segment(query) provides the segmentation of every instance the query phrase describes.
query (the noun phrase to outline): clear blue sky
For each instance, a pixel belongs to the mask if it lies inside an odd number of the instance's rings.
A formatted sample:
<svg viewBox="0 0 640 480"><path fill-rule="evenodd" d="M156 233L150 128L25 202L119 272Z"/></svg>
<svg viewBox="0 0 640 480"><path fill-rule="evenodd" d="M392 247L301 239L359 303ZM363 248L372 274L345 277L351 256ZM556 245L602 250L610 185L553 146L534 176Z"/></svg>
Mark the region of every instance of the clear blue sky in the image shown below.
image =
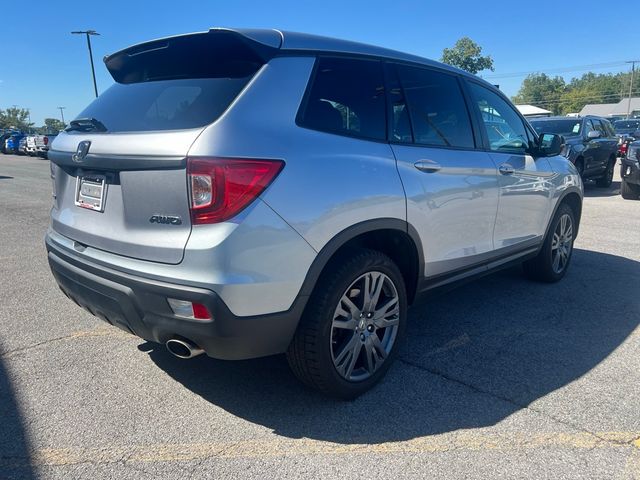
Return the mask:
<svg viewBox="0 0 640 480"><path fill-rule="evenodd" d="M324 0L315 2L270 0L254 1L230 0L137 2L133 0L80 1L46 2L37 0L24 9L16 2L0 11L0 44L4 53L0 68L0 109L15 105L31 109L32 121L41 126L45 117L59 117L58 106L65 106L65 120L70 121L94 97L85 39L68 33L73 30L95 29L103 35L92 38L99 91L103 91L113 82L101 61L104 55L138 42L174 34L205 30L212 26L275 28L327 35L380 45L439 60L442 49L451 45L461 36L470 36L495 60L495 72L483 72L486 79L498 84L509 96L516 93L524 76L497 77L501 75L521 72L554 70L568 79L585 71L556 71L563 68L640 59L640 31L637 24L637 1L616 1L610 9L603 0L586 0L574 2L540 0L528 2L513 1L432 1ZM627 65L593 69L599 72L629 70ZM19 14L26 9L30 14Z"/></svg>

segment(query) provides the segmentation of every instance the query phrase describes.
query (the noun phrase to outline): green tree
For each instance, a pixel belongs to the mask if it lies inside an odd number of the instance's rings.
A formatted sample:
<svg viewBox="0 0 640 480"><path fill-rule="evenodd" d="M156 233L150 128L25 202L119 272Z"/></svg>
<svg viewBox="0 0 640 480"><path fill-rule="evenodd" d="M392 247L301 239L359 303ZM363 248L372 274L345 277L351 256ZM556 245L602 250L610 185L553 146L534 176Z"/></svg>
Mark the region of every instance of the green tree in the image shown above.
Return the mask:
<svg viewBox="0 0 640 480"><path fill-rule="evenodd" d="M616 103L628 96L631 78L630 73L602 74L588 72L579 77L574 77L567 83L560 77L550 77L542 73L530 74L523 82L517 95L511 99L516 103L532 104L552 111L556 114L564 114L572 112L579 112L586 104ZM635 81L632 96L640 96L640 81Z"/></svg>
<svg viewBox="0 0 640 480"><path fill-rule="evenodd" d="M475 74L483 70L494 70L493 59L489 56L482 56L482 47L468 37L462 37L456 42L452 48L445 48L442 53L441 62L454 66L469 72Z"/></svg>
<svg viewBox="0 0 640 480"><path fill-rule="evenodd" d="M49 133L58 132L66 127L65 126L62 121L54 118L45 118L44 123L42 130Z"/></svg>
<svg viewBox="0 0 640 480"><path fill-rule="evenodd" d="M550 110L557 114L561 112L560 102L566 88L564 80L560 76L550 77L543 73L534 73L527 76L524 80L516 96L512 98L513 102L517 104L529 104Z"/></svg>
<svg viewBox="0 0 640 480"><path fill-rule="evenodd" d="M5 110L0 110L0 128L12 128L24 131L28 130L33 124L28 122L29 113L27 109L25 109L14 107L12 107Z"/></svg>

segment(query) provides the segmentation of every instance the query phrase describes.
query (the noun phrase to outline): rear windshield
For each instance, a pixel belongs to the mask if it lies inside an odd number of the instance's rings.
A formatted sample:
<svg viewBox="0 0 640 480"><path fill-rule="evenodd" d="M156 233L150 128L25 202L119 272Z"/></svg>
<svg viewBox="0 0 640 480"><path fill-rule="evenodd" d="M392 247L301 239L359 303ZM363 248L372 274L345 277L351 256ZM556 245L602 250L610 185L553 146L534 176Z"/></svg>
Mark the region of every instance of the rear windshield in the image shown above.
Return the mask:
<svg viewBox="0 0 640 480"><path fill-rule="evenodd" d="M228 107L253 76L252 74L237 78L203 78L162 80L125 84L117 83L112 86L80 113L77 118L92 118L102 123L108 132L126 132L188 129L202 127L215 121Z"/></svg>
<svg viewBox="0 0 640 480"><path fill-rule="evenodd" d="M551 133L566 136L579 135L581 132L581 119L563 119L561 120L544 120L538 121L530 120L530 123L534 128L538 134L545 133Z"/></svg>

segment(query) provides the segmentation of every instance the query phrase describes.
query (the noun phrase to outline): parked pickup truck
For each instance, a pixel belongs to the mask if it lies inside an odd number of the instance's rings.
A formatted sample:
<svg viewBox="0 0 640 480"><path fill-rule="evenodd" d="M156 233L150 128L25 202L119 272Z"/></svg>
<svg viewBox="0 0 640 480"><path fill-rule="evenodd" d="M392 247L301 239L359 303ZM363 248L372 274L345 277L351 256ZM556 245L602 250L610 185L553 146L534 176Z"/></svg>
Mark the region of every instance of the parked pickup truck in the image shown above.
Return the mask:
<svg viewBox="0 0 640 480"><path fill-rule="evenodd" d="M36 139L36 135L28 135L24 138L26 139L25 149L25 153L30 156L34 156L37 154Z"/></svg>
<svg viewBox="0 0 640 480"><path fill-rule="evenodd" d="M45 158L48 156L48 151L53 140L57 135L57 133L51 133L53 134L37 135L35 137L35 142L36 154Z"/></svg>
<svg viewBox="0 0 640 480"><path fill-rule="evenodd" d="M530 119L530 122L538 134L551 133L564 136L565 144L562 154L575 165L582 178L595 180L597 186L606 188L611 185L617 158L619 141L610 122L606 119L594 116L587 116L583 117L551 117Z"/></svg>

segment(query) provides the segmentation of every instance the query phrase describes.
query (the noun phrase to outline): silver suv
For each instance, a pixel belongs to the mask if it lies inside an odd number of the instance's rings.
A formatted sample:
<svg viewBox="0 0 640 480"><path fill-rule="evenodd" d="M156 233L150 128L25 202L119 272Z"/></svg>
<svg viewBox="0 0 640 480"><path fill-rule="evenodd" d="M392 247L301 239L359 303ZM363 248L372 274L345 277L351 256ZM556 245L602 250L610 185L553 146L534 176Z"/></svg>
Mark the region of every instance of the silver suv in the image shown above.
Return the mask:
<svg viewBox="0 0 640 480"><path fill-rule="evenodd" d="M352 399L379 382L396 356L407 320L407 307L424 291L520 262L532 278L557 282L567 271L581 215L583 188L577 170L560 154L561 137L536 133L501 92L481 79L442 64L395 51L345 41L274 30L214 30L162 39L129 47L104 58L115 83L84 110L54 142L49 153L54 189L54 203L46 243L51 269L64 294L96 316L144 339L165 344L175 356L189 358L201 353L220 359L245 359L286 352L292 370L305 383L331 395Z"/></svg>

